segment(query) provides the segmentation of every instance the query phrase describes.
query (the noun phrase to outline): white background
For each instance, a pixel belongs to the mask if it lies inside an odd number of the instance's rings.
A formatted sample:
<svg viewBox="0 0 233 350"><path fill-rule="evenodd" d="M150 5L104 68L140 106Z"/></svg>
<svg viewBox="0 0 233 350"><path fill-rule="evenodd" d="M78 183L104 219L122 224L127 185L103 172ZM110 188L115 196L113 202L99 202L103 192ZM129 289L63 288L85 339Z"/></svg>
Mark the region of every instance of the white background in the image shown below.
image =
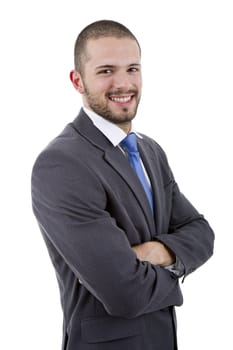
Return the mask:
<svg viewBox="0 0 233 350"><path fill-rule="evenodd" d="M233 114L232 98L233 92L233 19L232 1L181 0L147 1L91 1L29 0L13 1L7 0L0 3L0 63L1 171L1 232L0 345L1 349L47 350L60 349L62 325L62 317L56 278L31 208L30 189L31 168L36 157L49 141L61 131L66 124L74 119L81 105L81 98L69 82L69 72L73 67L73 48L76 37L80 30L92 21L105 18L120 21L130 28L138 38L141 45L144 82L143 96L136 122L137 129L151 136L159 142L165 150L181 190L210 222L216 233L215 256L199 270L187 278L182 286L185 301L183 306L177 310L179 350L212 349L233 349L232 332L232 235L232 132L231 121Z"/></svg>

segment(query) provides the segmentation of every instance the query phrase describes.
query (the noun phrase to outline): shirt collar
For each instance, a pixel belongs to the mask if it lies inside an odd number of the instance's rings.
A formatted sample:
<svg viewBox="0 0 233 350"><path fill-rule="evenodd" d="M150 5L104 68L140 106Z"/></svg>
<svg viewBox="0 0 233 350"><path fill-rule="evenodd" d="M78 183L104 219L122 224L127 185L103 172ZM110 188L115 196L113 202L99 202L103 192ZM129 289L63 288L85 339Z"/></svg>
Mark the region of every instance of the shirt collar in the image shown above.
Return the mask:
<svg viewBox="0 0 233 350"><path fill-rule="evenodd" d="M111 143L115 146L119 145L120 143L127 135L122 129L113 123L105 119L91 110L85 107L83 107L83 108L85 112L92 121L95 126L106 136ZM132 132L134 132L138 137L142 138L142 136L137 133L136 132L132 126L131 131Z"/></svg>

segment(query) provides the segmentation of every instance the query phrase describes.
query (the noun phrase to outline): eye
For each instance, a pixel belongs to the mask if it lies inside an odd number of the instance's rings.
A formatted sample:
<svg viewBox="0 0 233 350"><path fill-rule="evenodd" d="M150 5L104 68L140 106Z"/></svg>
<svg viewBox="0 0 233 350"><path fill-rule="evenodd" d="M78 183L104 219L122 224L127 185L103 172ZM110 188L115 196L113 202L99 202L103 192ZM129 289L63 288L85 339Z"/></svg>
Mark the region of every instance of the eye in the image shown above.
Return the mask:
<svg viewBox="0 0 233 350"><path fill-rule="evenodd" d="M128 70L128 72L133 73L139 72L140 71L139 67L130 67Z"/></svg>
<svg viewBox="0 0 233 350"><path fill-rule="evenodd" d="M109 69L103 69L97 72L97 74L102 75L107 75L112 73L112 70L108 68Z"/></svg>

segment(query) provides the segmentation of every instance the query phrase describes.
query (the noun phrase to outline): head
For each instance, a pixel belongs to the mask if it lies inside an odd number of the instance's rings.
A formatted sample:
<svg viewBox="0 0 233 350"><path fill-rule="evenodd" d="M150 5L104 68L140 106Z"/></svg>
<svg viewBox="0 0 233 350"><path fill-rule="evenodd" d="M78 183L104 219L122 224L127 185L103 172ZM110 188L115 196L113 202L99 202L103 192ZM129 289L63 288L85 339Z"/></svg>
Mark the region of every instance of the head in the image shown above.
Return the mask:
<svg viewBox="0 0 233 350"><path fill-rule="evenodd" d="M141 94L141 87L142 83L141 74L141 66L140 61L141 57L140 46L135 36L123 25L113 21L103 20L92 23L81 31L77 39L75 45L75 68L70 75L71 80L75 88L82 94L84 106L92 110L106 119L122 127L129 126L136 113Z"/></svg>

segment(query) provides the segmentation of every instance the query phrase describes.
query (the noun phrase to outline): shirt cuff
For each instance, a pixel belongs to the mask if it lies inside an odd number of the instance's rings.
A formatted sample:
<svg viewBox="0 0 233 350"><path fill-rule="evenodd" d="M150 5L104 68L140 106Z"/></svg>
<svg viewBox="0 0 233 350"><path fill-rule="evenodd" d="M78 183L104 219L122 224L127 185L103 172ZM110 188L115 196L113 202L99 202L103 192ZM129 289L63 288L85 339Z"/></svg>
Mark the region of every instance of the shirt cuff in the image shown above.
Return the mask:
<svg viewBox="0 0 233 350"><path fill-rule="evenodd" d="M184 266L181 261L180 261L178 257L176 257L176 260L174 264L164 267L164 268L168 270L174 274L178 277L182 277L184 274L185 270Z"/></svg>

